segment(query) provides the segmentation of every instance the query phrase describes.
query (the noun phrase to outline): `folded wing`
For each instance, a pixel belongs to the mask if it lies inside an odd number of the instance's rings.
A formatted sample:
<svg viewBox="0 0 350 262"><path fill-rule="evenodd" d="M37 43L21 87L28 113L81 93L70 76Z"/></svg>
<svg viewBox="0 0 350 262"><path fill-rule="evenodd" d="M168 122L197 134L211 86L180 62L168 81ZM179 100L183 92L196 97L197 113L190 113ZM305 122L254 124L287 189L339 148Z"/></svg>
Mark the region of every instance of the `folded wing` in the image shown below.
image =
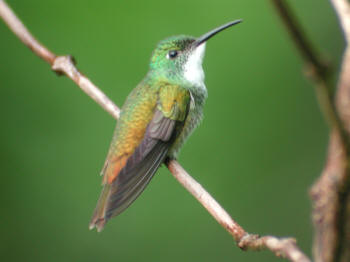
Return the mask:
<svg viewBox="0 0 350 262"><path fill-rule="evenodd" d="M158 168L163 162L166 157L169 150L182 128L187 115L190 98L188 91L171 86L160 89L159 96L157 100L157 104L154 110L153 116L146 129L142 139L134 151L124 162L122 168L118 168L119 173L112 175L116 178L113 180L105 179L105 184L90 224L90 228L96 227L100 231L109 219L119 214L123 211L140 195L151 179ZM118 166L121 165L119 160Z"/></svg>

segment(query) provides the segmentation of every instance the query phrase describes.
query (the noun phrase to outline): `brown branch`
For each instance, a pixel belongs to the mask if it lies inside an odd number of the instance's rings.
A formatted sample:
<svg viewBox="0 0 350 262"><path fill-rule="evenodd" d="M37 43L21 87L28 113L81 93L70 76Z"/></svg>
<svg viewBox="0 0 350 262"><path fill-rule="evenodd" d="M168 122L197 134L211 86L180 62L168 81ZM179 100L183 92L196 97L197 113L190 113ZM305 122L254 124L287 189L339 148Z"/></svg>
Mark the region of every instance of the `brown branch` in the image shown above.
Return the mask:
<svg viewBox="0 0 350 262"><path fill-rule="evenodd" d="M335 128L333 129L330 142L328 156L328 161L320 178L313 187L311 192L314 202L314 222L316 227L314 249L315 257L324 262L339 261L350 261L350 169L349 164L350 154L348 144L345 144L342 136L346 135L349 140L350 134L350 50L349 46L350 38L350 5L348 1L344 0L331 0L332 3L338 15L344 34L347 45L344 54L337 90L335 104L345 132L341 133Z"/></svg>
<svg viewBox="0 0 350 262"><path fill-rule="evenodd" d="M345 0L331 0L334 7L337 12L344 34L346 42L346 46L345 51L343 56L343 60L340 74L338 86L337 101L337 107L338 111L346 129L348 136L350 133L350 97L349 93L350 85L350 46L349 48L350 40L350 3Z"/></svg>
<svg viewBox="0 0 350 262"><path fill-rule="evenodd" d="M272 0L272 1L291 35L293 40L306 63L311 67L311 76L316 85L316 93L321 107L332 128L327 161L321 176L313 186L310 193L313 201L313 223L315 228L315 232L313 248L314 257L316 262L343 262L350 261L350 171L349 167L350 151L349 143L350 135L350 53L349 48L346 49L336 96L336 103L334 103L332 91L333 87L330 83L328 70L326 70L326 64L321 60L308 40L296 20L286 2L282 0ZM349 42L350 38L350 10L349 3L345 0L331 0L339 16L346 40Z"/></svg>
<svg viewBox="0 0 350 262"><path fill-rule="evenodd" d="M312 64L315 69L320 77L324 77L329 70L329 66L325 62L320 59L315 50L315 49L309 41L305 36L305 33L301 29L300 25L296 17L292 13L290 8L287 4L285 0L272 0L273 3L277 10L289 33L293 39L299 50L305 62Z"/></svg>
<svg viewBox="0 0 350 262"><path fill-rule="evenodd" d="M7 25L19 39L33 51L37 55L44 60L50 64L52 64L55 58L55 55L42 45L31 35L27 29L23 24L6 4L1 0L0 3L1 6L0 11L0 17L2 17L4 21Z"/></svg>
<svg viewBox="0 0 350 262"><path fill-rule="evenodd" d="M209 193L184 170L178 162L174 161L170 161L167 165L172 174L207 210L234 238L238 246L243 250L252 250L256 251L263 250L270 250L277 256L283 257L295 262L310 262L309 258L304 255L297 246L294 238L284 238L280 239L273 236L264 236L260 237L259 235L247 233L238 223L234 221L231 217Z"/></svg>
<svg viewBox="0 0 350 262"><path fill-rule="evenodd" d="M116 119L118 119L120 114L120 110L102 91L98 88L86 77L75 67L74 61L71 56L60 56L55 58L55 60L51 63L52 69L58 73L63 73L71 79L89 96L104 109L109 113Z"/></svg>
<svg viewBox="0 0 350 262"><path fill-rule="evenodd" d="M60 74L64 74L74 81L79 87L97 103L115 118L119 117L120 110L110 99L76 68L73 61L70 56L57 56L37 41L31 34L6 3L2 0L0 0L0 16L17 37L26 45L38 56L51 65L54 71Z"/></svg>
<svg viewBox="0 0 350 262"><path fill-rule="evenodd" d="M344 144L350 145L349 139L345 131L342 123L336 111L336 107L332 101L333 97L332 90L332 86L330 83L330 77L331 69L328 63L321 59L316 50L307 37L297 19L293 13L286 0L271 0L286 28L308 68L307 73L315 83L317 97L322 111L326 119L331 127L334 127L340 130L342 139L344 140Z"/></svg>
<svg viewBox="0 0 350 262"><path fill-rule="evenodd" d="M337 238L337 247L334 261L350 261L350 161L349 145L343 145L344 151L346 150L346 155L341 157L343 169L339 174L339 182L337 190L337 204L339 208L337 217L336 218L336 228L338 233ZM336 100L336 104L339 116L343 123L347 136L350 137L350 45L350 3L346 0L331 0L340 21L341 27L344 33L346 44L345 51L343 57L342 65L337 88Z"/></svg>
<svg viewBox="0 0 350 262"><path fill-rule="evenodd" d="M248 233L238 224L233 220L230 216L210 194L184 170L176 160L170 160L166 164L171 173L203 206L234 238L238 246L244 250L270 250L277 256L285 257L293 262L308 262L310 261L298 248L294 239L290 238L278 238L271 236L266 236L260 237L257 235ZM10 28L19 38L23 42L36 54L51 65L52 69L59 74L64 74L71 79L86 93L96 102L116 119L118 119L121 110L106 96L87 78L76 68L70 56L57 56L42 45L33 37L4 1L0 0L0 16Z"/></svg>

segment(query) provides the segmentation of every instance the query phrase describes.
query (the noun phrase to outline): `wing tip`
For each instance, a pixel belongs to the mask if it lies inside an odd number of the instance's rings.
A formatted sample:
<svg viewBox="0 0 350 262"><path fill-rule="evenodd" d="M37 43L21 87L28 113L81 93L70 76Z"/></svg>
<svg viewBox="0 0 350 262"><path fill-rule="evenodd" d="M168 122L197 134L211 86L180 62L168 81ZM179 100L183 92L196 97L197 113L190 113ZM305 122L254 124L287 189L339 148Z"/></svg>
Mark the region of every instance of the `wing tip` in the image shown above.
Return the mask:
<svg viewBox="0 0 350 262"><path fill-rule="evenodd" d="M89 227L90 228L88 229L93 230L96 226L97 232L101 232L102 231L104 227L106 222L104 218L99 218L95 219L95 218L90 222Z"/></svg>
<svg viewBox="0 0 350 262"><path fill-rule="evenodd" d="M107 184L105 184L102 190L101 194L94 212L92 217L90 221L89 227L90 231L96 227L97 231L101 232L105 225L108 219L105 214L107 202L108 202L109 195L110 193L111 185Z"/></svg>

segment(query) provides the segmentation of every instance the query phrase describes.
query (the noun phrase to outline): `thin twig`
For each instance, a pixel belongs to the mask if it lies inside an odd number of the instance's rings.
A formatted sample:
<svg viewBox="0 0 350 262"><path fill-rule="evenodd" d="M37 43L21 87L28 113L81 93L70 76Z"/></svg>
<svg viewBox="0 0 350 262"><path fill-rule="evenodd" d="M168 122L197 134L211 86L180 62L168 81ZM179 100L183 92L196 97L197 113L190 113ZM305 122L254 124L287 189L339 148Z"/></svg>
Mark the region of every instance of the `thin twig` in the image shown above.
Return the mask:
<svg viewBox="0 0 350 262"><path fill-rule="evenodd" d="M272 236L266 236L260 237L257 235L247 233L242 227L233 220L230 216L210 194L184 170L176 160L171 160L166 163L168 168L173 175L209 212L234 238L238 246L244 250L262 250L266 249L270 250L277 256L281 256L286 258L293 262L311 262L299 249L296 244L294 239L290 238L284 238L280 239ZM116 119L118 119L121 110L106 96L87 78L76 68L70 56L57 56L42 45L33 37L4 1L0 0L0 16L10 28L19 38L23 42L36 54L50 64L55 72L66 75L71 79L86 93L96 102Z"/></svg>
<svg viewBox="0 0 350 262"><path fill-rule="evenodd" d="M350 134L350 97L346 90L349 90L350 86L350 46L349 48L350 42L350 3L345 0L331 0L332 3L337 13L344 33L344 37L347 45L344 52L342 65L339 80L338 86L337 105L340 116L346 127L348 135Z"/></svg>
<svg viewBox="0 0 350 262"><path fill-rule="evenodd" d="M8 26L18 38L34 52L38 56L51 65L54 71L60 74L64 74L70 78L86 93L96 102L116 119L119 117L120 110L110 99L76 68L73 59L69 56L64 56L58 57L39 42L32 35L10 8L3 0L0 0L0 15Z"/></svg>
<svg viewBox="0 0 350 262"><path fill-rule="evenodd" d="M170 161L167 165L172 174L207 210L212 215L234 238L238 246L243 250L252 250L256 251L263 250L271 250L276 256L280 256L288 259L294 262L310 262L309 258L297 247L295 239L291 238L277 238L273 236L264 236L260 237L259 235L247 233L238 223L234 221L231 217L209 193L184 170L178 162L174 161Z"/></svg>
<svg viewBox="0 0 350 262"><path fill-rule="evenodd" d="M350 215L350 171L349 167L350 151L350 95L350 53L349 48L346 49L339 81L336 98L336 104L333 100L333 87L330 80L327 66L316 53L315 50L308 40L287 4L285 0L271 0L285 24L306 64L311 67L311 76L316 85L316 92L321 108L332 129L328 151L328 156L327 161L321 176L311 189L311 196L313 200L313 221L315 229L315 237L313 247L314 259L318 262L327 262L350 261L350 225L349 221ZM339 16L346 40L349 42L350 38L350 10L349 3L345 0L331 0Z"/></svg>
<svg viewBox="0 0 350 262"><path fill-rule="evenodd" d="M305 36L304 32L301 29L300 25L298 21L291 11L290 7L287 4L285 0L272 0L273 3L281 17L281 18L285 25L288 29L288 31L293 39L305 61L312 64L315 69L320 77L323 77L329 70L328 64L321 60L317 54L315 49Z"/></svg>
<svg viewBox="0 0 350 262"><path fill-rule="evenodd" d="M333 5L336 11L341 24L341 27L344 33L344 36L347 43L348 45L350 42L350 6L349 1L345 0L331 0L331 2Z"/></svg>
<svg viewBox="0 0 350 262"><path fill-rule="evenodd" d="M71 79L89 96L104 109L116 119L118 119L120 114L120 109L98 88L86 77L77 69L71 56L60 56L55 58L55 59L51 65L53 70L59 73L63 73Z"/></svg>
<svg viewBox="0 0 350 262"><path fill-rule="evenodd" d="M350 150L350 142L348 136L347 136L342 123L336 111L336 107L332 101L333 97L332 92L332 87L330 83L330 77L331 69L328 63L326 63L316 51L315 47L311 43L307 37L297 19L288 4L286 0L271 0L282 20L286 28L308 68L307 73L315 82L316 94L322 111L330 126L338 129L341 133L341 137L344 141L344 144L349 145Z"/></svg>
<svg viewBox="0 0 350 262"><path fill-rule="evenodd" d="M350 3L346 0L331 0L340 21L341 27L343 31L346 44L345 51L343 57L342 65L337 88L336 100L336 104L339 115L344 125L348 137L350 137L350 45ZM339 181L339 185L337 189L338 215L336 222L337 236L337 247L334 261L350 261L350 153L348 148L345 144L344 146L347 150L342 164L344 167L342 174Z"/></svg>
<svg viewBox="0 0 350 262"><path fill-rule="evenodd" d="M12 11L8 5L2 0L0 2L1 7L0 10L0 17L7 18L3 20L7 25L19 39L33 51L37 55L44 60L50 64L52 64L56 56L34 38L23 24Z"/></svg>

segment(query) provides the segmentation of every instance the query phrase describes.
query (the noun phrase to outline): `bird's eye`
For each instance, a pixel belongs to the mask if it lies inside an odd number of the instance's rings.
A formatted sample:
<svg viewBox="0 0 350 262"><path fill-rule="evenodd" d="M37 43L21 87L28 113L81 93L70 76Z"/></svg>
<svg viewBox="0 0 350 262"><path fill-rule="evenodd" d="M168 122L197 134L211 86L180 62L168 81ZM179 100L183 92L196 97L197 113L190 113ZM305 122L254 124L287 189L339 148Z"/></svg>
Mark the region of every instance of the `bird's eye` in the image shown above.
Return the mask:
<svg viewBox="0 0 350 262"><path fill-rule="evenodd" d="M178 53L178 51L174 50L170 50L167 55L167 58L170 59L175 59L173 58L177 57Z"/></svg>

